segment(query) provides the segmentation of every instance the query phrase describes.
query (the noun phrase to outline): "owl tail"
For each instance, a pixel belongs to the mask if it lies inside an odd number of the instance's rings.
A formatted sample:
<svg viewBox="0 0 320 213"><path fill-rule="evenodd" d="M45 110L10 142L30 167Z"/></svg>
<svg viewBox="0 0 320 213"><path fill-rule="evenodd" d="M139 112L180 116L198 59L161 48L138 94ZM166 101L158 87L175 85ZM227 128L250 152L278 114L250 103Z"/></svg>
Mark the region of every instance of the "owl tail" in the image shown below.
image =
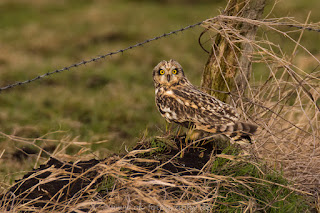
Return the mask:
<svg viewBox="0 0 320 213"><path fill-rule="evenodd" d="M228 136L234 141L238 143L245 142L245 143L250 142L251 144L251 137L257 130L258 126L257 126L253 124L241 122L237 122L237 123L227 125L223 125L219 126L218 125L217 132L220 132Z"/></svg>

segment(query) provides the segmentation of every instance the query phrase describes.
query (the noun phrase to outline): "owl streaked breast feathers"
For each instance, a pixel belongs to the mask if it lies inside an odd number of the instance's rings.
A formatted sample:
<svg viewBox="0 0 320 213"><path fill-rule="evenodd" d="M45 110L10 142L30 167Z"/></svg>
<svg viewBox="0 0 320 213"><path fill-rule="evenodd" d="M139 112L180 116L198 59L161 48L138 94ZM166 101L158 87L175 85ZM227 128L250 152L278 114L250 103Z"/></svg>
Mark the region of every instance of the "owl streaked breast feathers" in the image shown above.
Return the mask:
<svg viewBox="0 0 320 213"><path fill-rule="evenodd" d="M153 70L153 77L155 89L155 99L157 107L162 116L169 122L174 122L187 127L191 126L197 130L203 131L209 133L221 133L230 137L235 141L239 141L243 139L250 140L250 136L256 132L257 126L255 125L239 121L239 114L229 105L204 92L201 91L191 84L184 74L184 72L180 64L176 61L172 59L168 61L161 61Z"/></svg>

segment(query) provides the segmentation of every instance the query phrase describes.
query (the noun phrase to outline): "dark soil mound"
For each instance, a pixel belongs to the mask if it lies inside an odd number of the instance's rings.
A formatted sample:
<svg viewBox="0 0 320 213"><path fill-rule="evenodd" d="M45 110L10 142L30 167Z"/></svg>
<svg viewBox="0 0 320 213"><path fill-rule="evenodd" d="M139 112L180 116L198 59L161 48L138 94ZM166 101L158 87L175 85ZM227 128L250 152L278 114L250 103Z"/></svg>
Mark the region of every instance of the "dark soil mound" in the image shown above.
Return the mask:
<svg viewBox="0 0 320 213"><path fill-rule="evenodd" d="M89 169L93 167L101 161L93 159L88 161L81 161L76 163L68 162L70 163L62 162L53 158L51 158L45 165L41 165L40 168L26 174L22 179L17 181L9 190L5 195L1 195L0 200L0 206L10 203L9 207L12 205L23 204L33 200L37 200L32 204L37 207L42 207L49 204L53 201L58 202L64 201L76 195L83 187L87 187L92 181L93 178L97 175L96 171L85 172Z"/></svg>
<svg viewBox="0 0 320 213"><path fill-rule="evenodd" d="M52 158L44 165L28 173L20 180L10 188L6 194L0 196L0 206L12 206L24 204L31 201L33 207L54 207L56 203L68 203L68 200L78 198L84 198L90 193L89 189L94 189L103 181L103 177L99 177L99 169L94 166L101 164L107 165L115 161L111 159L123 158L128 159L132 158L134 159L139 158L155 160L151 162L133 162L133 164L151 171L163 164L162 169L170 173L179 173L179 175L196 175L205 165L210 159L212 153L219 153L219 150L214 150L212 143L208 143L204 141L196 145L191 146L180 152L184 148L186 143L184 136L171 138L157 138L150 141L139 143L133 150L143 150L153 148L155 149L150 152L138 154L132 157L128 156L116 156L109 159L99 160L80 161L75 163L71 162L65 162ZM141 175L141 173L132 171L129 176L134 177ZM101 190L97 193L102 197L107 191ZM169 144L164 141L171 141Z"/></svg>

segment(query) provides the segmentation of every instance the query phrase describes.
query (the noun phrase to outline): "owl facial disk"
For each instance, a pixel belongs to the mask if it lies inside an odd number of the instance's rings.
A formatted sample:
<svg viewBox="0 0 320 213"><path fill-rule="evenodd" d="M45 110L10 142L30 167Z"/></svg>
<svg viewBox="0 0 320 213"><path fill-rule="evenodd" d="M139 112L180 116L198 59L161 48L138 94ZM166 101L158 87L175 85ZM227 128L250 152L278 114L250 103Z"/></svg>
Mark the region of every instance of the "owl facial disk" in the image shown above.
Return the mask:
<svg viewBox="0 0 320 213"><path fill-rule="evenodd" d="M170 61L162 61L154 68L153 73L153 77L155 85L159 85L158 84L166 86L170 86L180 81L184 76L183 71L181 65L177 62L173 60L168 60Z"/></svg>

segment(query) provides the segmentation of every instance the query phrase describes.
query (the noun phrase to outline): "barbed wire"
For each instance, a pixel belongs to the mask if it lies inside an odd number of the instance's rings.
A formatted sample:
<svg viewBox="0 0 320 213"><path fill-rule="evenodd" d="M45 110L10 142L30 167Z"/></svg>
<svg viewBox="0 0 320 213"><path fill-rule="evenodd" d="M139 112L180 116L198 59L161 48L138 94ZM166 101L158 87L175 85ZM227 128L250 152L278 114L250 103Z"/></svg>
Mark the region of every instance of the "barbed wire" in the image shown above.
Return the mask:
<svg viewBox="0 0 320 213"><path fill-rule="evenodd" d="M38 76L34 78L23 81L19 81L15 83L2 87L0 87L0 93L5 90L10 89L14 87L19 86L30 83L37 80L44 78L53 74L60 73L64 71L68 71L72 68L73 68L90 63L99 61L100 60L110 56L125 52L136 47L143 46L143 45L162 38L193 28L200 25L206 21L207 20L205 20L191 25L189 25L180 29L172 31L168 33L165 33L159 36L154 37L135 44L126 48L120 49L116 51L107 53L103 55L98 56L88 60L84 60L80 62L49 72L46 73ZM284 26L296 28L300 29L304 29L310 31L320 32L320 29L315 29L311 27L305 27L287 23L275 22L274 23L280 26ZM269 21L265 21L264 19L264 22L271 22Z"/></svg>
<svg viewBox="0 0 320 213"><path fill-rule="evenodd" d="M302 30L306 30L311 31L320 32L320 29L316 29L311 27L308 27L300 26L292 24L280 22L273 22L276 24L280 26L284 26L288 27L297 28Z"/></svg>
<svg viewBox="0 0 320 213"><path fill-rule="evenodd" d="M14 87L19 86L30 83L37 80L44 78L53 74L60 73L64 71L66 71L79 66L94 62L96 62L107 57L121 53L134 48L136 47L143 46L143 45L156 40L175 34L195 27L200 25L204 22L202 21L191 25L189 25L180 29L172 31L168 33L165 33L159 36L154 37L135 44L126 48L117 50L117 51L106 53L106 54L95 57L89 60L84 60L78 63L72 64L72 65L43 74L31 79L23 81L20 81L0 88L0 93L5 90L10 89Z"/></svg>

